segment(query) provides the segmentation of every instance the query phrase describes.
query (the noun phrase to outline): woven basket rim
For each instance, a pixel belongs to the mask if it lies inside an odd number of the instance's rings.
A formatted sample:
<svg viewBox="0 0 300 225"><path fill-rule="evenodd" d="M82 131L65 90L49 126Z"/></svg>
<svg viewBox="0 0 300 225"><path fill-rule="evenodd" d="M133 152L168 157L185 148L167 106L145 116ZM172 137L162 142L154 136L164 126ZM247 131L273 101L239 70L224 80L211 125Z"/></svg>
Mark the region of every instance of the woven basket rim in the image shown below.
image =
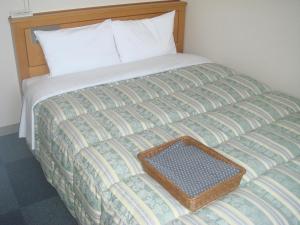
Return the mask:
<svg viewBox="0 0 300 225"><path fill-rule="evenodd" d="M194 211L203 206L230 192L238 187L240 183L242 177L246 172L245 168L236 163L232 160L224 156L212 148L209 147L189 136L183 136L167 142L160 145L139 153L137 157L140 161L146 173L156 180L159 183L174 197L182 204L190 210ZM211 187L205 191L200 193L196 196L190 197L179 187L170 180L158 170L153 166L145 159L150 158L159 153L165 150L170 146L174 144L179 141L181 141L194 146L214 158L222 161L238 169L239 169L239 173Z"/></svg>

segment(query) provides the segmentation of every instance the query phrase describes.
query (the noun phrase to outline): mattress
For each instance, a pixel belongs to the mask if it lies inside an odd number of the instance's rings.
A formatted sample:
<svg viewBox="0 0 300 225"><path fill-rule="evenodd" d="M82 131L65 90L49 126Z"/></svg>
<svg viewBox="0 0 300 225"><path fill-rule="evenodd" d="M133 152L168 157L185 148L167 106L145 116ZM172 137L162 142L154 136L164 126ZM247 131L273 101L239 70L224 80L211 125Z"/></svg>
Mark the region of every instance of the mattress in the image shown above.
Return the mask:
<svg viewBox="0 0 300 225"><path fill-rule="evenodd" d="M70 211L81 225L96 224L108 225L115 224L256 224L300 224L300 100L276 91L272 91L269 87L249 77L238 73L224 66L213 63L205 63L186 66L148 75L106 84L100 84L52 96L38 102L33 109L35 147L33 151L36 157L40 162L48 180L56 189ZM243 178L239 189L196 212L192 213L182 206L165 190L144 172L136 156L140 152L184 135L189 135L207 145L246 168L247 172Z"/></svg>

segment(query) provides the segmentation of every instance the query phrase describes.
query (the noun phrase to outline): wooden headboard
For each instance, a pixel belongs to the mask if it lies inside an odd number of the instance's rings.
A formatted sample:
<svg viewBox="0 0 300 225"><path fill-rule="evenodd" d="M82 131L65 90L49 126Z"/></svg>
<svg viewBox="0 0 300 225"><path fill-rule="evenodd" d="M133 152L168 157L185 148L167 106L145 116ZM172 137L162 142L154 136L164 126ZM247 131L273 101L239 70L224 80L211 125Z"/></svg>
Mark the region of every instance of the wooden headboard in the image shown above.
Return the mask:
<svg viewBox="0 0 300 225"><path fill-rule="evenodd" d="M186 3L178 0L174 0L172 1L165 1L131 4L97 7L50 12L35 14L30 17L9 19L11 26L12 33L19 76L21 80L35 76L46 74L49 72L44 56L43 52L39 44L35 39L32 31L36 29L55 29L80 26L97 23L109 18L123 20L148 18L160 15L174 10L176 11L174 31L174 37L178 52L183 52L185 16L185 11Z"/></svg>

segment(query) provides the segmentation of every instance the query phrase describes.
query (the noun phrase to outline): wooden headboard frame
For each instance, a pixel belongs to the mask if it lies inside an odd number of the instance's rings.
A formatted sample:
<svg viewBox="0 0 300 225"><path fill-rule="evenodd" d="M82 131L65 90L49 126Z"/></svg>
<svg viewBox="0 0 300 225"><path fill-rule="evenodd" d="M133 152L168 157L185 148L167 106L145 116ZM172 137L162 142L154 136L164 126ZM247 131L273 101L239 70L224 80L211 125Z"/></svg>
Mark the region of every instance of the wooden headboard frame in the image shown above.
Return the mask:
<svg viewBox="0 0 300 225"><path fill-rule="evenodd" d="M32 77L48 73L48 68L44 58L43 52L38 42L34 40L32 33L32 29L57 29L61 28L81 26L100 22L108 18L125 20L132 19L150 18L168 12L175 10L176 12L174 31L174 37L178 52L183 52L185 16L185 11L186 3L178 0L165 1L131 4L97 7L50 12L35 14L30 17L9 19L11 27L19 76L21 80Z"/></svg>

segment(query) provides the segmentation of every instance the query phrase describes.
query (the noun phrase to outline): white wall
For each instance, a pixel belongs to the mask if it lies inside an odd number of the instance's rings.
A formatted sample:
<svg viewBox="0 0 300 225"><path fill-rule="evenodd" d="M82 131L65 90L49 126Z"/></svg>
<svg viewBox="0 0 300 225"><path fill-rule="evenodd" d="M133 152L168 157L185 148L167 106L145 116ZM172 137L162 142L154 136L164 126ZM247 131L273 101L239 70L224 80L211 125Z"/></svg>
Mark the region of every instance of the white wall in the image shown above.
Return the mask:
<svg viewBox="0 0 300 225"><path fill-rule="evenodd" d="M19 119L20 111L20 106L21 102L20 97L19 87L14 55L10 29L8 19L10 9L20 9L23 5L23 0L16 0L2 1L0 2L0 34L1 38L0 45L0 127L6 126L18 123Z"/></svg>
<svg viewBox="0 0 300 225"><path fill-rule="evenodd" d="M188 4L186 28L185 50L205 56L217 62L227 65L253 77L270 85L274 88L285 92L300 98L300 0L225 0L187 0Z"/></svg>
<svg viewBox="0 0 300 225"><path fill-rule="evenodd" d="M75 8L90 7L104 5L125 4L129 3L144 2L148 2L152 0L30 0L30 4L32 9L37 12L65 9ZM162 0L157 0L160 1Z"/></svg>
<svg viewBox="0 0 300 225"><path fill-rule="evenodd" d="M14 10L22 9L24 5L22 0L0 0L0 34L1 38L0 45L0 128L3 127L19 123L21 104L21 100L18 77L17 76L15 61L10 29L8 21L9 11ZM73 8L94 6L112 4L121 4L136 2L145 2L151 0L30 0L31 8L36 12L54 10Z"/></svg>

